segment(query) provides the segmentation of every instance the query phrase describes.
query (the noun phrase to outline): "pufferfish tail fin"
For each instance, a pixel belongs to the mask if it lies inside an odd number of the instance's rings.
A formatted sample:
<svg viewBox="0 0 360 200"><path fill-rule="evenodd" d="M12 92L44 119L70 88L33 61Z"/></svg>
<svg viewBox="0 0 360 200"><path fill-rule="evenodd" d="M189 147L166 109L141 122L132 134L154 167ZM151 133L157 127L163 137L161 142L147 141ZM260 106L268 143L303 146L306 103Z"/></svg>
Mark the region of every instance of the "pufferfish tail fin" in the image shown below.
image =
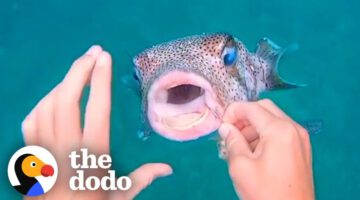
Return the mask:
<svg viewBox="0 0 360 200"><path fill-rule="evenodd" d="M298 84L290 83L284 80L279 76L278 69L278 63L280 59L285 53L289 51L293 51L297 48L296 44L292 45L287 48L283 48L279 46L267 38L262 38L258 43L258 45L256 51L256 56L260 57L269 64L270 70L271 70L270 74L271 75L267 77L266 84L266 90L267 90L290 89L299 87L303 87L307 85L302 84Z"/></svg>

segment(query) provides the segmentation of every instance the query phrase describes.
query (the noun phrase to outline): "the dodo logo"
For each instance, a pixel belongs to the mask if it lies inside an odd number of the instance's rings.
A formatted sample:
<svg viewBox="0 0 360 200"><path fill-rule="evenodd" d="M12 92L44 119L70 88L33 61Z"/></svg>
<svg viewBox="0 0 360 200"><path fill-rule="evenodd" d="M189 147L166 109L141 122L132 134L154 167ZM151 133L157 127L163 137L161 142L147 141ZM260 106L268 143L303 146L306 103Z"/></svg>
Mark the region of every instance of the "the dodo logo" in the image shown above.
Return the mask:
<svg viewBox="0 0 360 200"><path fill-rule="evenodd" d="M9 162L8 169L8 176L11 184L16 190L24 195L31 196L36 196L41 195L47 192L52 188L55 183L58 174L58 170L56 161L52 154L44 148L37 146L26 146L26 147L19 149L11 158Z"/></svg>

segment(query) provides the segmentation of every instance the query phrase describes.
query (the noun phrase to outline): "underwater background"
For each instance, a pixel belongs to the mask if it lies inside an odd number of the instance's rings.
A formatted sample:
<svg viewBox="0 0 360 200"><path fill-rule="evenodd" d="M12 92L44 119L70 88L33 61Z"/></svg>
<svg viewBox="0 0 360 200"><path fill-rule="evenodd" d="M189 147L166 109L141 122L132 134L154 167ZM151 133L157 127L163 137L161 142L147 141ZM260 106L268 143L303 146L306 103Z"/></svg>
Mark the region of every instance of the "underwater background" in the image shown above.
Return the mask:
<svg viewBox="0 0 360 200"><path fill-rule="evenodd" d="M261 96L270 98L296 120L322 119L325 123L322 132L311 137L316 194L317 199L355 199L360 197L360 157L359 152L360 130L359 126L360 74L359 56L360 14L360 2L353 0L305 0L299 1L239 0L227 1L205 0L160 1L102 0L84 1L58 0L0 0L0 100L1 104L0 129L0 199L18 199L22 198L11 186L7 178L7 164L12 154L23 145L20 125L22 120L42 97L62 79L74 59L81 55L91 44L100 44L112 54L114 62L113 98L111 134L111 153L113 160L113 167L119 175L125 175L140 165L147 162L168 162L174 169L174 175L157 180L139 195L137 199L237 199L227 172L227 164L218 158L216 143L208 137L195 141L182 143L169 141L155 134L145 141L141 141L136 134L140 126L140 98L122 83L123 77L132 75L132 57L142 50L158 43L189 35L214 32L228 32L244 42L250 50L255 49L257 41L265 36L284 47L296 42L300 48L280 61L279 71L282 77L292 82L305 83L309 86L298 89L266 93Z"/></svg>

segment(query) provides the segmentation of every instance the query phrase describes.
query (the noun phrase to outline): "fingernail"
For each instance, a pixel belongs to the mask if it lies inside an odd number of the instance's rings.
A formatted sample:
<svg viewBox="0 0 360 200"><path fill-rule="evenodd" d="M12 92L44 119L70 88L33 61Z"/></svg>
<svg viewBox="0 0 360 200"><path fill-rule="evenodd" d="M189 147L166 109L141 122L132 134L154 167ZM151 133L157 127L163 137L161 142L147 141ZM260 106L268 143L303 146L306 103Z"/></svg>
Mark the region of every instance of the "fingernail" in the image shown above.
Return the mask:
<svg viewBox="0 0 360 200"><path fill-rule="evenodd" d="M225 123L221 125L218 131L220 136L221 136L222 139L226 139L229 133L230 133L230 129L228 125Z"/></svg>
<svg viewBox="0 0 360 200"><path fill-rule="evenodd" d="M164 173L163 176L168 176L173 174L173 170L171 166L169 165L167 165L167 168Z"/></svg>
<svg viewBox="0 0 360 200"><path fill-rule="evenodd" d="M101 52L98 56L98 60L97 63L100 63L96 66L100 67L104 67L110 65L107 63L111 62L111 58L110 54L105 51Z"/></svg>
<svg viewBox="0 0 360 200"><path fill-rule="evenodd" d="M164 176L168 176L173 174L173 170L170 168L170 170L165 173Z"/></svg>
<svg viewBox="0 0 360 200"><path fill-rule="evenodd" d="M102 48L98 45L94 45L90 47L85 54L88 55L95 56L101 52L102 50Z"/></svg>

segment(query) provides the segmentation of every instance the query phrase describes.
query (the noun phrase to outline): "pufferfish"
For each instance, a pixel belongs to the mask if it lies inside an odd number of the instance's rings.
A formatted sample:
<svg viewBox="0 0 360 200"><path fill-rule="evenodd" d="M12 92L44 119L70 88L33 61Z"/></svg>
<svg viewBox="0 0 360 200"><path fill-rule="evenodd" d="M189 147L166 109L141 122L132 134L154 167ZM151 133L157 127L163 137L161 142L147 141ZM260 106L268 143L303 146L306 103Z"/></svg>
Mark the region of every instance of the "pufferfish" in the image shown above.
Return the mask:
<svg viewBox="0 0 360 200"><path fill-rule="evenodd" d="M133 61L135 65L135 78L138 82L141 91L143 116L144 123L149 124L154 131L168 139L178 141L184 141L193 140L211 133L219 128L224 111L229 104L236 101L253 101L258 99L261 92L267 90L295 88L299 86L285 81L279 76L277 68L279 60L286 50L282 48L267 38L261 39L258 43L255 52L250 52L241 41L229 34L223 33L216 33L191 36L160 44L145 50L134 57ZM149 135L148 129L140 132L142 138Z"/></svg>

